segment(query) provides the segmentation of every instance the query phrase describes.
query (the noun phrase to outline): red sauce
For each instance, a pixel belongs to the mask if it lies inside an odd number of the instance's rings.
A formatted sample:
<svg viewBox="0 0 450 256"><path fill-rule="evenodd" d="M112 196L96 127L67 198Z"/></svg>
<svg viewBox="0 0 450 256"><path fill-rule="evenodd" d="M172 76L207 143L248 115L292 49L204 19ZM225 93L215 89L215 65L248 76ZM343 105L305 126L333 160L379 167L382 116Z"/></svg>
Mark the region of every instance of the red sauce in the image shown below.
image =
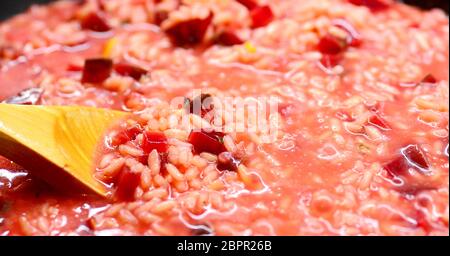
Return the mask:
<svg viewBox="0 0 450 256"><path fill-rule="evenodd" d="M414 89L421 95L442 95L448 88L448 45L439 51L447 58L433 58L425 64L418 60L422 75L433 74L434 78L447 85L400 88L394 98L384 101L375 118L367 120L362 131L349 129L359 114L354 108L338 109L334 106L364 92L382 93L377 86L368 84L360 85L353 69L357 67L371 68L386 65L372 57L354 59L345 57L330 68L340 65L346 70L342 76L326 74L311 60L300 69L308 75L326 79L324 83L332 84L335 78L341 82L327 100L320 100L321 94L307 89L315 87L313 83L302 84L301 77L288 76L294 62L302 60L298 54L272 55L269 69L258 68L258 63L235 62L231 63L212 63L203 48L190 50L186 56L196 59L195 64L202 72L187 74L174 64L172 60L177 60L172 47L160 49L167 57L156 60L141 60L134 62L142 64L139 70L126 68L125 75L138 84L146 70L150 70L154 82L153 86L121 91L110 91L98 86L89 87L81 97L63 97L58 91L47 90L41 104L88 105L125 110L130 110L126 103L130 99L146 101L150 99L169 100L177 96L186 95L194 89L212 87L220 91L234 91L240 96L265 96L270 92L278 95L286 107L282 111L285 136L277 142L258 146L258 155L266 156L263 164L269 167L255 171L268 189L260 193L244 192L232 199L235 206L232 211L225 213L210 211L201 216L189 213L187 219L164 219L164 228L178 235L193 235L192 227L186 224L186 220L206 223L220 234L252 234L310 235L361 234L401 235L406 234L448 234L448 155L444 152L448 146L448 104L444 105L439 122L431 124L423 121L424 111L416 109ZM0 212L0 235L25 235L23 217L42 220L51 226L51 235L75 233L85 235L126 233L126 227L120 226L114 230L93 231L92 225L98 225L93 217L115 203L88 196L78 198L62 196L18 166L0 157ZM26 57L10 62L0 70L0 100L4 100L37 83L46 71L56 79L68 77L67 70L74 60L102 57L105 43L112 36L118 37L140 32L146 33L152 42L160 43L166 36L156 28L150 29L137 25L117 28L103 38L91 33L85 45L69 48L58 45L54 48L26 53ZM420 144L434 174L432 186L415 193L397 189L382 166L396 159L401 149L410 144ZM69 20L71 7L48 18L33 14L9 21L16 29L5 34L6 39L17 42L30 40L25 23L20 21L40 20L50 25ZM361 31L361 37L368 36L362 45L344 51L395 59L391 53L379 47L367 31ZM129 201L138 181L132 172L121 175L120 201ZM274 49L290 47L286 41L270 38L265 42L258 42L257 51L267 43ZM397 81L395 77L403 77L399 74L377 78L377 82L385 84L398 84L412 81ZM343 113L349 118L339 121L347 130L334 130L332 120ZM394 4L383 12L396 11L406 20L411 17L403 12L405 7ZM382 135L383 147L378 147L374 140L373 127ZM144 234L149 231L147 226L135 225L131 233ZM166 86L169 78L181 83L188 81L186 86ZM435 36L441 39L448 35L436 25ZM362 180L372 179L369 188L361 188ZM214 144L214 152L220 154L226 150ZM172 75L167 78L164 73L152 72L164 69ZM125 141L135 135L131 132L124 134ZM426 206L417 206L424 198L428 198ZM289 15L290 11L281 5L279 10ZM367 178L368 169L374 172L373 178ZM426 215L417 214L419 207ZM377 15L385 15L377 7ZM203 31L195 43L205 36ZM223 169L235 169L235 166L227 166ZM310 104L321 104L319 109ZM316 49L317 45L310 45L310 49ZM437 130L445 134L437 136ZM242 47L233 43L231 47ZM59 10L54 6L49 10ZM132 61L137 58L128 56ZM229 231L226 225L233 227Z"/></svg>

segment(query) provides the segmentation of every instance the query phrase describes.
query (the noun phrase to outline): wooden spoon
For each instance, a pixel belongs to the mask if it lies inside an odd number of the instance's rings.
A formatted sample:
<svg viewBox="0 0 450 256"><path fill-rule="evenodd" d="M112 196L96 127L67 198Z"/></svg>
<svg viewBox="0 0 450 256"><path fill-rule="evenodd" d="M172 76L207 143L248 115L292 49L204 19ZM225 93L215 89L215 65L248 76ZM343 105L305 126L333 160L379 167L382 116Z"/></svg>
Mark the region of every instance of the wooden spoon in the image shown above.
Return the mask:
<svg viewBox="0 0 450 256"><path fill-rule="evenodd" d="M123 112L87 107L32 106L5 104L0 104L0 154L27 169L34 175L40 178L64 192L73 193L78 191L73 189L79 189L83 192L94 192L103 196L107 195L107 188L93 177L96 151L101 140L109 127L128 114Z"/></svg>

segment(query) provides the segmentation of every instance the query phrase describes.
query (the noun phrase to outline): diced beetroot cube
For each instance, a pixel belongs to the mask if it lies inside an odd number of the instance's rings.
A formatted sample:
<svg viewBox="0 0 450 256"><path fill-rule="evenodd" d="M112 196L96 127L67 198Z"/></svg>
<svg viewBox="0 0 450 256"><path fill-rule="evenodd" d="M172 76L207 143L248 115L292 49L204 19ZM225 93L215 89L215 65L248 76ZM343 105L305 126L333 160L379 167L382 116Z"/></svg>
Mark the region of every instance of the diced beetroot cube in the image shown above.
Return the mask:
<svg viewBox="0 0 450 256"><path fill-rule="evenodd" d="M167 173L167 170L166 166L169 162L168 157L168 153L161 153L159 154L160 160L160 164L161 172L163 173Z"/></svg>
<svg viewBox="0 0 450 256"><path fill-rule="evenodd" d="M320 39L320 40L318 44L318 49L322 54L331 55L336 55L342 52L346 49L347 45L347 43L343 40L338 38L331 35L327 35Z"/></svg>
<svg viewBox="0 0 450 256"><path fill-rule="evenodd" d="M0 212L4 211L3 210L3 207L5 203L5 199L3 198L1 194L0 195Z"/></svg>
<svg viewBox="0 0 450 256"><path fill-rule="evenodd" d="M133 172L128 168L124 168L121 173L117 182L117 188L115 194L115 195L118 200L125 201L133 201L134 199L134 194L137 187L139 187L141 174L139 173Z"/></svg>
<svg viewBox="0 0 450 256"><path fill-rule="evenodd" d="M418 145L408 145L400 150L400 155L395 158L395 159L384 166L388 173L388 178L392 179L396 187L400 192L413 195L421 191L428 190L436 188L436 182L432 180L428 179L429 168L429 164L425 154ZM418 172L418 174L414 174L411 172Z"/></svg>
<svg viewBox="0 0 450 256"><path fill-rule="evenodd" d="M34 105L38 104L41 99L44 90L40 88L30 88L22 91L17 95L9 98L3 101L5 103L11 104L26 105Z"/></svg>
<svg viewBox="0 0 450 256"><path fill-rule="evenodd" d="M390 5L387 0L349 0L349 2L355 5L361 6L365 6L371 10L372 11L382 11L387 9L391 6Z"/></svg>
<svg viewBox="0 0 450 256"><path fill-rule="evenodd" d="M96 12L92 12L84 17L81 22L81 27L84 29L91 30L97 32L106 32L110 30L111 28L106 21L102 14Z"/></svg>
<svg viewBox="0 0 450 256"><path fill-rule="evenodd" d="M142 155L137 157L137 161L141 163L142 164L147 165L148 163L148 159L149 155L148 154L144 154Z"/></svg>
<svg viewBox="0 0 450 256"><path fill-rule="evenodd" d="M194 100L186 99L185 106L186 109L188 113L197 115L203 117L204 117L214 109L212 96L209 94L201 94L201 95L195 98Z"/></svg>
<svg viewBox="0 0 450 256"><path fill-rule="evenodd" d="M237 0L237 2L238 2L246 7L247 9L252 10L256 8L257 6L258 8L258 3L254 0Z"/></svg>
<svg viewBox="0 0 450 256"><path fill-rule="evenodd" d="M252 28L258 28L263 27L271 23L275 17L270 6L259 6L254 8L253 8L250 13L251 18L252 22Z"/></svg>
<svg viewBox="0 0 450 256"><path fill-rule="evenodd" d="M409 145L401 150L401 152L405 157L409 164L425 172L429 169L429 164L425 154L418 145Z"/></svg>
<svg viewBox="0 0 450 256"><path fill-rule="evenodd" d="M354 47L358 47L362 45L362 38L359 32L354 28L352 24L351 24L346 20L342 19L338 19L333 21L334 26L335 26L346 31L348 34L347 44L350 46Z"/></svg>
<svg viewBox="0 0 450 256"><path fill-rule="evenodd" d="M427 76L423 78L422 83L427 83L434 84L438 82L438 81L432 74L428 74Z"/></svg>
<svg viewBox="0 0 450 256"><path fill-rule="evenodd" d="M111 139L111 145L114 146L118 146L123 144L129 141L129 138L126 132L127 131L122 131L118 133Z"/></svg>
<svg viewBox="0 0 450 256"><path fill-rule="evenodd" d="M202 130L198 130L196 131L192 131L188 139L189 143L193 145L195 152L199 154L205 152L217 155L221 153L226 152L226 149L223 143L223 139L224 135L223 133L213 131L209 132Z"/></svg>
<svg viewBox="0 0 450 256"><path fill-rule="evenodd" d="M224 152L218 155L218 161L217 168L221 171L237 171L238 168L241 163L241 160L240 160L234 156L233 155L232 153L228 152Z"/></svg>
<svg viewBox="0 0 450 256"><path fill-rule="evenodd" d="M381 129L386 130L391 130L391 128L383 118L376 114L373 114L369 119L369 124L371 124Z"/></svg>
<svg viewBox="0 0 450 256"><path fill-rule="evenodd" d="M216 41L216 43L220 45L227 46L239 45L244 43L236 34L230 31L224 31L218 35L215 41Z"/></svg>
<svg viewBox="0 0 450 256"><path fill-rule="evenodd" d="M212 11L209 16L203 19L197 18L179 22L166 30L167 35L169 36L174 44L181 47L192 46L199 44L202 42L210 24L211 24L213 17Z"/></svg>
<svg viewBox="0 0 450 256"><path fill-rule="evenodd" d="M148 73L148 71L144 69L128 63L122 62L123 63L118 63L114 65L114 70L119 74L123 76L128 76L133 78L136 80L140 80L141 77Z"/></svg>
<svg viewBox="0 0 450 256"><path fill-rule="evenodd" d="M404 156L400 155L390 162L385 165L384 167L392 176L396 177L399 175L405 175L410 167L408 163L405 159Z"/></svg>
<svg viewBox="0 0 450 256"><path fill-rule="evenodd" d="M166 137L163 133L159 132L152 132L148 131L144 133L144 136L142 144L142 148L145 154L150 154L153 150L157 150L159 154L160 153L166 153L168 150L168 141Z"/></svg>
<svg viewBox="0 0 450 256"><path fill-rule="evenodd" d="M138 135L142 132L142 128L138 125L136 125L132 127L127 129L126 132L127 135L130 140L135 140Z"/></svg>
<svg viewBox="0 0 450 256"><path fill-rule="evenodd" d="M142 128L138 125L134 125L136 126L133 126L121 131L113 137L111 142L112 146L118 146L130 141L135 140L137 136L138 135L142 132Z"/></svg>
<svg viewBox="0 0 450 256"><path fill-rule="evenodd" d="M166 20L169 18L169 12L165 10L159 10L154 13L154 23L159 26L160 25Z"/></svg>
<svg viewBox="0 0 450 256"><path fill-rule="evenodd" d="M82 82L85 83L101 83L110 77L113 67L113 63L111 59L108 59L100 58L98 59L89 59L85 61L85 64L83 70Z"/></svg>
<svg viewBox="0 0 450 256"><path fill-rule="evenodd" d="M425 154L418 145L408 145L400 150L401 154L392 161L385 165L385 169L393 176L404 175L408 175L408 170L412 168L421 172L422 173L427 173L429 168L429 164Z"/></svg>
<svg viewBox="0 0 450 256"><path fill-rule="evenodd" d="M320 61L320 62L324 67L329 69L333 68L338 65L341 61L342 60L342 56L340 55L330 55L324 54L326 55L323 55L321 60Z"/></svg>

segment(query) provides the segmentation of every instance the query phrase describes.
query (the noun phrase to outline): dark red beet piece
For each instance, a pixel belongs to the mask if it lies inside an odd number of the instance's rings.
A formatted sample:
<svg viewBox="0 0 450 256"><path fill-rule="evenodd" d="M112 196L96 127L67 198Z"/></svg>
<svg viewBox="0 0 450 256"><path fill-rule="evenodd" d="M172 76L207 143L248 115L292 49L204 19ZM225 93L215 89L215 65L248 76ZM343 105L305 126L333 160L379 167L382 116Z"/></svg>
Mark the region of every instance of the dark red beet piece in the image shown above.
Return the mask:
<svg viewBox="0 0 450 256"><path fill-rule="evenodd" d="M99 58L97 59L89 59L85 61L85 64L83 70L82 82L85 83L101 83L110 77L113 67L113 63L111 59Z"/></svg>
<svg viewBox="0 0 450 256"><path fill-rule="evenodd" d="M165 10L159 10L154 13L154 23L159 26L160 25L166 20L169 18L169 12Z"/></svg>
<svg viewBox="0 0 450 256"><path fill-rule="evenodd" d="M254 0L237 0L237 2L238 2L246 7L247 9L252 10L256 8L257 6L258 8L258 3Z"/></svg>
<svg viewBox="0 0 450 256"><path fill-rule="evenodd" d="M235 157L232 153L228 152L224 152L218 155L218 161L217 168L221 171L237 171L238 168L241 163L241 160Z"/></svg>
<svg viewBox="0 0 450 256"><path fill-rule="evenodd" d="M362 38L359 32L354 28L352 24L351 24L346 20L342 19L338 19L333 21L334 26L335 26L346 31L348 35L347 40L347 44L350 46L354 47L358 47L362 45Z"/></svg>
<svg viewBox="0 0 450 256"><path fill-rule="evenodd" d="M365 6L371 10L372 11L382 11L387 9L391 6L390 5L386 0L349 0L349 2L355 5L361 6Z"/></svg>
<svg viewBox="0 0 450 256"><path fill-rule="evenodd" d="M239 45L244 43L236 34L230 31L224 31L218 35L215 41L216 43L220 45L227 46Z"/></svg>
<svg viewBox="0 0 450 256"><path fill-rule="evenodd" d="M391 128L383 118L376 114L375 114L371 116L368 121L369 123L381 129L386 130L391 130Z"/></svg>
<svg viewBox="0 0 450 256"><path fill-rule="evenodd" d="M35 105L39 103L44 90L40 88L30 88L22 91L17 95L9 98L3 101L3 103L13 104L26 105Z"/></svg>
<svg viewBox="0 0 450 256"><path fill-rule="evenodd" d="M112 146L118 146L125 143L136 139L137 135L138 135L142 132L142 128L138 125L134 125L136 126L133 126L121 131L113 137L111 142Z"/></svg>
<svg viewBox="0 0 450 256"><path fill-rule="evenodd" d="M341 62L342 58L342 56L340 55L330 55L324 54L326 55L323 55L321 60L320 61L321 64L326 68L330 69L336 66Z"/></svg>
<svg viewBox="0 0 450 256"><path fill-rule="evenodd" d="M346 49L347 45L347 43L343 40L338 38L331 35L327 35L322 38L321 39L318 44L318 49L322 54L331 55L336 55L342 52Z"/></svg>
<svg viewBox="0 0 450 256"><path fill-rule="evenodd" d="M192 131L189 136L188 141L193 145L195 153L201 153L205 152L217 155L221 153L226 152L226 149L223 143L223 139L224 135L223 133L213 131L209 132L202 130L198 130L196 131Z"/></svg>
<svg viewBox="0 0 450 256"><path fill-rule="evenodd" d="M410 167L407 161L405 160L404 156L400 155L390 162L383 167L389 172L389 174L395 177L399 175L402 175L406 173Z"/></svg>
<svg viewBox="0 0 450 256"><path fill-rule="evenodd" d="M106 21L102 14L96 12L92 12L84 17L81 22L81 26L83 29L90 30L97 32L106 32L110 30L111 30L111 28Z"/></svg>
<svg viewBox="0 0 450 256"><path fill-rule="evenodd" d="M123 169L118 179L117 184L117 188L115 194L115 195L118 200L125 201L133 201L134 199L134 194L137 187L139 186L140 182L140 177L141 177L140 173L132 172L128 167Z"/></svg>
<svg viewBox="0 0 450 256"><path fill-rule="evenodd" d="M423 78L422 83L426 83L433 84L437 83L438 81L432 74L428 74L427 76Z"/></svg>
<svg viewBox="0 0 450 256"><path fill-rule="evenodd" d="M425 154L418 145L408 145L400 150L400 154L397 158L385 165L385 169L393 176L403 175L407 175L409 169L414 169L419 171L424 174L428 172L429 164Z"/></svg>
<svg viewBox="0 0 450 256"><path fill-rule="evenodd" d="M384 166L385 169L388 173L388 178L391 179L396 189L403 193L413 195L421 191L435 189L436 185L435 181L428 179L429 169L428 161L425 154L418 145L408 145L400 150L400 155L395 158L395 159ZM419 174L414 174L411 172L416 172Z"/></svg>
<svg viewBox="0 0 450 256"><path fill-rule="evenodd" d="M1 194L0 195L0 213L4 212L3 211L3 207L5 203L5 199L3 198Z"/></svg>
<svg viewBox="0 0 450 256"><path fill-rule="evenodd" d="M169 36L174 44L181 47L194 46L202 42L210 24L211 24L213 17L212 11L209 16L203 19L197 18L189 19L191 20L181 21L173 25L166 30L167 35Z"/></svg>
<svg viewBox="0 0 450 256"><path fill-rule="evenodd" d="M142 148L145 154L150 154L153 150L157 150L159 154L160 153L166 153L168 149L168 141L166 137L163 133L159 132L150 132L148 131L144 133L144 136L142 144Z"/></svg>
<svg viewBox="0 0 450 256"><path fill-rule="evenodd" d="M251 10L250 14L252 22L252 28L258 28L263 27L271 23L275 17L270 6L259 6Z"/></svg>
<svg viewBox="0 0 450 256"><path fill-rule="evenodd" d="M201 94L201 95L195 98L194 100L186 99L185 106L186 111L191 114L194 114L199 116L204 117L214 109L212 96L209 94Z"/></svg>
<svg viewBox="0 0 450 256"><path fill-rule="evenodd" d="M401 150L402 155L404 155L409 164L415 167L420 169L422 171L427 172L429 168L429 164L425 154L422 150L418 145L410 145Z"/></svg>
<svg viewBox="0 0 450 256"><path fill-rule="evenodd" d="M131 77L136 80L140 80L140 78L148 73L148 71L144 69L128 63L122 62L123 63L118 63L114 65L114 71L123 76L127 76Z"/></svg>
<svg viewBox="0 0 450 256"><path fill-rule="evenodd" d="M140 162L142 164L147 165L148 163L148 159L149 155L148 154L144 154L138 157L137 158L138 162Z"/></svg>
<svg viewBox="0 0 450 256"><path fill-rule="evenodd" d="M159 156L160 156L160 160L161 164L160 163L161 172L166 173L167 171L166 165L169 163L168 157L168 153L160 153Z"/></svg>

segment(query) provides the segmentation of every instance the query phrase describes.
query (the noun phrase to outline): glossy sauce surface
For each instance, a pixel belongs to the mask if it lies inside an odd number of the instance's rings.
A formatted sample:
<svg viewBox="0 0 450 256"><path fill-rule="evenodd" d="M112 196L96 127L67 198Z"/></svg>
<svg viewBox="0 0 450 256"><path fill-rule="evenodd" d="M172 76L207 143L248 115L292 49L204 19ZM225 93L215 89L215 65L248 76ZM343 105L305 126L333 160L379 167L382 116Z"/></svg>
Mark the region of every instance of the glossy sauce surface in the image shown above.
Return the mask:
<svg viewBox="0 0 450 256"><path fill-rule="evenodd" d="M280 235L385 234L448 234L448 154L444 153L448 145L448 102L441 122L430 124L420 119L412 104L415 96L412 90L418 90L420 95L438 94L448 88L448 45L443 51L447 58L441 59L435 58L426 64L419 63L423 76L431 73L441 84L410 88L398 87L399 92L394 99L375 104L367 103L368 108L374 107L393 128L382 131L385 143L382 149L358 143L350 144L344 142L368 136L340 130L336 131L331 120L343 120L349 109L335 107L364 91L379 92L378 88L365 85L358 86L351 68L358 65L369 68L385 65L368 57L368 62L362 62L360 58L343 60L342 66L349 72L343 78L329 77L313 61L302 67L307 76L320 76L330 83L336 78L342 82L325 100L308 92L302 83L287 75L291 69L290 64L305 57L296 54L282 55L272 59L270 71L240 63L212 63L202 48L188 54L195 59L195 64L202 72L187 74L173 65L170 60L176 57L171 48L167 48L167 62L140 60L141 65L156 70L167 69L171 79L179 78L181 86L166 86L166 77L155 77L156 81L152 86L139 88L139 94L148 99L170 100L174 97L188 94L191 90L208 87L231 92L240 96L276 94L282 101L285 136L277 142L260 146L257 154L267 156L264 163L270 167L256 171L267 187L263 192L242 191L231 199L236 206L229 212L206 211L200 215L187 213L190 223L180 215L179 221L168 220L165 227L177 235L194 235L198 223L206 223L216 229L218 234ZM34 217L45 216L43 222L51 227L51 235L71 234L94 235L87 223L90 217L110 207L112 202L88 196L77 197L60 195L18 166L0 157L0 235L22 235L23 231L19 220L21 216ZM80 76L67 72L67 67L76 60L101 56L105 45L110 38L136 33L147 33L151 41L158 42L163 35L159 29L152 26L129 25L101 35L92 32L84 44L71 47L55 45L29 52L23 57L0 66L0 101L30 87L34 87L42 74L47 71L57 78ZM373 164L385 165L397 157L400 149L410 144L421 145L434 172L432 186L415 187L418 193L408 193L394 184L381 169L376 175L378 180L370 189L361 189L354 183L346 184L345 177L359 175ZM113 92L97 87L91 87L80 96L68 96L49 90L43 96L41 104L84 105L127 110L126 101L132 95L128 92ZM70 7L65 13L59 13L51 18L39 17L39 12L10 21L16 29L6 32L5 38L12 41L27 41L28 32L24 21L39 20L49 25L70 16ZM378 48L369 40L356 53L391 57L391 53ZM383 77L385 83L398 84L418 81L395 81L395 78ZM94 234L121 234L127 227L116 230L102 231ZM288 47L286 42L274 40L270 46L274 48ZM380 187L392 194L402 200L393 200L380 192ZM145 234L145 227L136 226L130 229L137 234ZM408 19L408 12L402 13L404 7L396 6L398 13ZM438 38L446 37L445 32L438 29L434 32ZM436 215L428 211L429 207L437 208ZM225 224L231 224L234 229L226 230Z"/></svg>

